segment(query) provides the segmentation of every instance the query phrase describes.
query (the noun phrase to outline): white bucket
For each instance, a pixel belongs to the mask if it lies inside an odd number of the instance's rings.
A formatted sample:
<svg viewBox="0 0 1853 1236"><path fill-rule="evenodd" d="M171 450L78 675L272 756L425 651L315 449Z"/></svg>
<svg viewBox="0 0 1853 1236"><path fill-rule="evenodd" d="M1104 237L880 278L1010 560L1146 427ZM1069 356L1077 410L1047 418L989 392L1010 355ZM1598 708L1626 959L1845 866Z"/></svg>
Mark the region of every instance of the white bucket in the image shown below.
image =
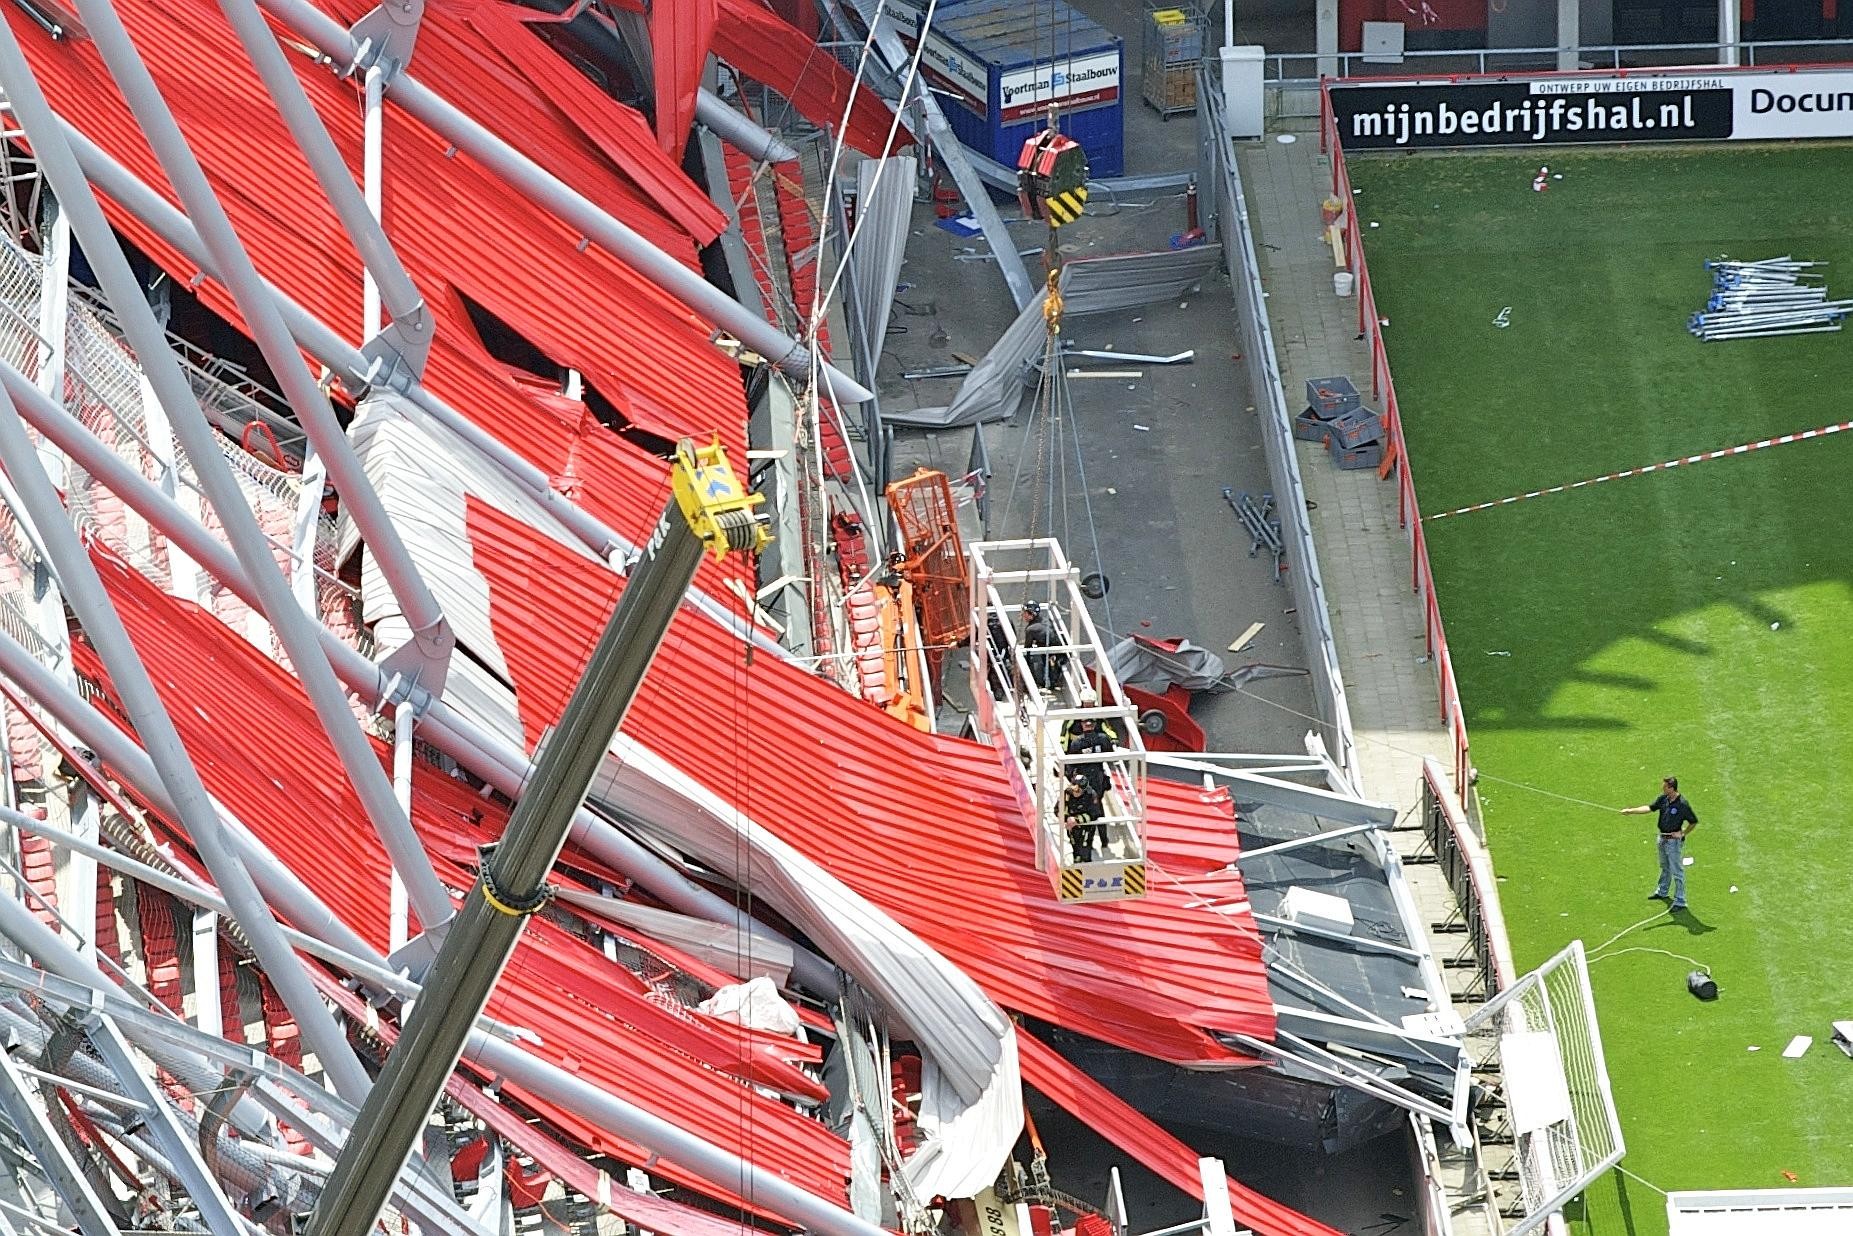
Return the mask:
<svg viewBox="0 0 1853 1236"><path fill-rule="evenodd" d="M1336 295L1341 298L1347 298L1352 295L1354 287L1354 275L1348 271L1341 270L1335 272L1333 278L1333 285Z"/></svg>

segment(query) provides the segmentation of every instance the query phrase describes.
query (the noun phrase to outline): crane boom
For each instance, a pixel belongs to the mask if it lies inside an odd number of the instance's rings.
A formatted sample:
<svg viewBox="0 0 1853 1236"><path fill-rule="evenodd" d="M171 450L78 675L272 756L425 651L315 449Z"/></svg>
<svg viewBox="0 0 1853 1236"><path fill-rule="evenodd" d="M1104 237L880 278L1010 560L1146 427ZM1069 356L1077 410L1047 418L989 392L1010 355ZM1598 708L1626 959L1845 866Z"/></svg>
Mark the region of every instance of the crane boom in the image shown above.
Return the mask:
<svg viewBox="0 0 1853 1236"><path fill-rule="evenodd" d="M509 818L503 838L483 852L479 877L451 925L400 1037L363 1105L308 1224L306 1236L355 1236L372 1230L520 934L525 918L546 904L546 878L563 846L572 822L697 570L702 555L756 550L769 539L755 510L762 497L745 492L718 444L698 449L686 438L679 446L673 469L673 492L558 723L539 750L534 773Z"/></svg>

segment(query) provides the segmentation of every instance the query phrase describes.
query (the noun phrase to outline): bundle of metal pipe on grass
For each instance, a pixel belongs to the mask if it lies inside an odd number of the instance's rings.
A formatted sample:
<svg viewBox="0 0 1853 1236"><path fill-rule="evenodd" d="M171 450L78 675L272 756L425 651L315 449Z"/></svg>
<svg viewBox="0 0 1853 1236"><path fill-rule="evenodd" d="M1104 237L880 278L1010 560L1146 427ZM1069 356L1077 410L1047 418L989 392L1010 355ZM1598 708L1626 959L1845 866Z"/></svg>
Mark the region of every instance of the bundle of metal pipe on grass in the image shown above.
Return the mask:
<svg viewBox="0 0 1853 1236"><path fill-rule="evenodd" d="M1841 331L1843 321L1853 309L1853 300L1829 300L1823 277L1811 272L1826 262L1799 261L1786 256L1748 263L1721 259L1703 264L1713 275L1714 290L1704 310L1691 316L1689 332L1704 341Z"/></svg>

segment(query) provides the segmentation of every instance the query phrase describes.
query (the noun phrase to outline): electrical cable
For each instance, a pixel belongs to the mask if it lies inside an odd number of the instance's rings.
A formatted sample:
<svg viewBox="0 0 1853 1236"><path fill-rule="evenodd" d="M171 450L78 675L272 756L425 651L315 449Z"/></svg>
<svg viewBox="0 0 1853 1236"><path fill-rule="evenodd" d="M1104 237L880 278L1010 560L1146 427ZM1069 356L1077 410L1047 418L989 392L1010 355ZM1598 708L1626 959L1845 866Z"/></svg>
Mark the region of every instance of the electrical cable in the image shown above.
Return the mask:
<svg viewBox="0 0 1853 1236"><path fill-rule="evenodd" d="M1477 781L1487 781L1522 789L1536 794L1611 813L1619 813L1619 808L1563 794L1524 782L1500 777L1475 769L1474 776ZM1297 710L1292 707L1253 693L1239 683L1232 687L1236 693L1317 725L1328 724L1323 719ZM1418 759L1430 758L1430 753L1420 752L1371 735L1353 732L1353 736L1356 740Z"/></svg>

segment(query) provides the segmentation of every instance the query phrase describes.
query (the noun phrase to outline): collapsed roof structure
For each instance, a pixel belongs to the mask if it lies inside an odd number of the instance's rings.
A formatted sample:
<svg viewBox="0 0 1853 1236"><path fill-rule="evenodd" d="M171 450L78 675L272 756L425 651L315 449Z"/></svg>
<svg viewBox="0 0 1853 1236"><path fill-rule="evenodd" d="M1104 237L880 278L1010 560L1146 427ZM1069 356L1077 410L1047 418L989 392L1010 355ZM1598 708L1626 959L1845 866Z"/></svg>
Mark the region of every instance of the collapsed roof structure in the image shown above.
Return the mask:
<svg viewBox="0 0 1853 1236"><path fill-rule="evenodd" d="M1230 794L1207 781L1149 783L1144 837L1154 875L1144 898L1069 906L1052 899L1023 819L1015 771L989 745L904 724L845 685L844 563L881 512L854 501L851 407L869 393L824 352L816 235L794 151L746 113L755 92L784 101L780 120L878 160L909 140L891 110L795 25L751 0L690 0L548 12L487 0L388 6L253 0L24 0L6 8L0 63L8 110L0 424L0 686L5 692L14 897L0 898L0 928L27 960L0 962L0 1017L14 1044L0 1101L31 1167L0 1186L0 1213L100 1232L170 1220L219 1232L277 1229L306 1211L411 1000L432 942L498 836L664 501L667 442L714 436L739 459L769 447L797 541L778 576L704 565L574 827L548 911L532 918L441 1102L419 1169L400 1178L391 1212L415 1231L500 1231L500 1208L561 1199L652 1232L713 1236L761 1221L846 1236L925 1226L936 1202L992 1189L1019 1139L1025 1083L1080 1114L1180 1188L1201 1191L1193 1154L1036 1038L1020 1020L1192 1070L1254 1068L1276 1033L1275 1002L1240 874ZM1330 1230L1230 1181L1235 1218L1270 1234ZM800 574L805 637L780 639L759 590ZM740 244L767 274L762 288L734 287L714 253ZM745 183L716 203L718 137Z"/></svg>

